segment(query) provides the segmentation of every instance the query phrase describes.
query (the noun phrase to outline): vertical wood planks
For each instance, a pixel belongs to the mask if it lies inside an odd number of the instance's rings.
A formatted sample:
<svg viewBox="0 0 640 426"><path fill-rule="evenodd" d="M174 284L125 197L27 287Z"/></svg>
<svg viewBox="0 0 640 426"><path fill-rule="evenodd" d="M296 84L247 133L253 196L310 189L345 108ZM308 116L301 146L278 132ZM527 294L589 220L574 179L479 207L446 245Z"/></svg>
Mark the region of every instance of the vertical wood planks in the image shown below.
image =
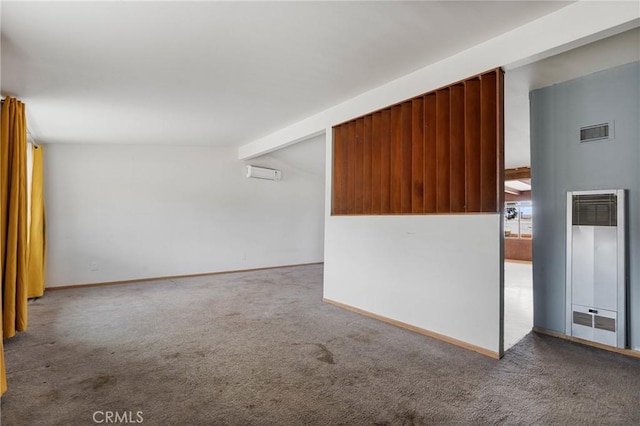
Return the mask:
<svg viewBox="0 0 640 426"><path fill-rule="evenodd" d="M402 104L401 109L401 128L402 136L401 149L402 153L401 158L402 162L401 181L401 213L412 213L412 138L412 101L407 101Z"/></svg>
<svg viewBox="0 0 640 426"><path fill-rule="evenodd" d="M503 148L503 76L499 68L336 126L334 130L332 214L405 214L498 212L501 205L504 157Z"/></svg>
<svg viewBox="0 0 640 426"><path fill-rule="evenodd" d="M412 113L412 120L411 124L412 132L412 151L411 155L412 163L412 197L411 204L412 208L411 212L418 214L424 212L424 121L423 98L421 97L413 100L411 105Z"/></svg>
<svg viewBox="0 0 640 426"><path fill-rule="evenodd" d="M342 125L340 131L341 135L342 147L342 157L345 161L341 168L342 172L341 183L342 181L343 194L340 198L340 205L344 215L348 212L348 204L349 202L347 198L348 178L348 172L349 167L348 156L349 149L348 138L349 134L347 125Z"/></svg>
<svg viewBox="0 0 640 426"><path fill-rule="evenodd" d="M465 178L466 174L465 167L465 138L464 101L464 87L461 83L450 88L450 193L450 212L465 212L466 208L465 202L466 198Z"/></svg>
<svg viewBox="0 0 640 426"><path fill-rule="evenodd" d="M466 183L467 211L472 212L477 212L481 211L481 181L480 166L481 162L480 145L480 79L470 79L465 82L465 140L466 154L465 158L466 162Z"/></svg>
<svg viewBox="0 0 640 426"><path fill-rule="evenodd" d="M450 120L450 96L449 89L441 89L436 94L436 146L437 210L438 213L446 213L451 211L450 198L450 130L449 126Z"/></svg>
<svg viewBox="0 0 640 426"><path fill-rule="evenodd" d="M436 95L433 93L424 96L424 119L425 123L424 132L424 138L425 142L424 147L424 188L424 213L435 213L437 210L437 187L436 130Z"/></svg>
<svg viewBox="0 0 640 426"><path fill-rule="evenodd" d="M382 112L377 112L373 114L372 121L372 197L371 214L380 214L381 210L381 200L382 190L381 191L382 162Z"/></svg>
<svg viewBox="0 0 640 426"><path fill-rule="evenodd" d="M355 171L358 160L356 154L356 125L355 121L347 123L347 142L348 146L347 155L347 193L346 214L355 214L355 197L356 187L355 183L356 175Z"/></svg>
<svg viewBox="0 0 640 426"><path fill-rule="evenodd" d="M364 116L363 143L363 213L370 214L372 210L372 152L372 115Z"/></svg>
<svg viewBox="0 0 640 426"><path fill-rule="evenodd" d="M391 193L391 213L401 213L402 209L401 199L402 181L402 109L400 105L396 105L391 110L391 179L390 183Z"/></svg>
<svg viewBox="0 0 640 426"><path fill-rule="evenodd" d="M356 136L355 141L356 146L355 149L355 154L356 158L354 162L355 174L355 199L354 214L360 214L364 213L363 207L364 169L364 145L363 141L364 131L364 118L360 118L356 120L355 131Z"/></svg>
<svg viewBox="0 0 640 426"><path fill-rule="evenodd" d="M497 107L496 72L492 71L481 76L481 144L480 148L481 152L481 207L480 211L485 212L489 212L498 211L497 200L498 200L497 187L497 178L498 174L497 165L497 155L498 157L497 144L498 135L497 128Z"/></svg>
<svg viewBox="0 0 640 426"><path fill-rule="evenodd" d="M391 109L386 109L382 111L381 124L381 141L382 155L381 178L381 214L388 214L392 212L391 207L391 159L392 155L391 146L390 128L391 118Z"/></svg>

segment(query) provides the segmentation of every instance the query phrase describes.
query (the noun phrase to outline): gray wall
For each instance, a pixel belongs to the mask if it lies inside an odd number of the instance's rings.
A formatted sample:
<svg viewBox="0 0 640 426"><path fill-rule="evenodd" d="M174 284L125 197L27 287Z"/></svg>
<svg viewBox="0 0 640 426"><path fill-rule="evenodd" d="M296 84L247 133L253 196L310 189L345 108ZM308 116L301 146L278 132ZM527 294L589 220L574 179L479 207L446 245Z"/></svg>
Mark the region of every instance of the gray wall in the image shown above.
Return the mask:
<svg viewBox="0 0 640 426"><path fill-rule="evenodd" d="M629 282L631 347L640 351L640 107L640 62L634 62L531 92L531 157L534 215L533 264L534 326L565 333L566 192L576 190L628 188L629 218L630 273ZM579 127L604 122L615 119L615 138L609 141L579 144Z"/></svg>

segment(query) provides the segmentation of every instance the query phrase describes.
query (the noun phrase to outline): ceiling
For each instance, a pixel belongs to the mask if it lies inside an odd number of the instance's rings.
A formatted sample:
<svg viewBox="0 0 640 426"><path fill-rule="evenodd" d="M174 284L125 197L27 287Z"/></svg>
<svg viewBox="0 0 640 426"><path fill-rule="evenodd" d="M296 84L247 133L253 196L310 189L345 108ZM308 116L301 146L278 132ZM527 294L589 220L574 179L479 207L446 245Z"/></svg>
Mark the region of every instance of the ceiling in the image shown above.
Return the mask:
<svg viewBox="0 0 640 426"><path fill-rule="evenodd" d="M517 180L507 180L504 182L505 192L515 195L520 195L521 192L531 191L531 179L519 179Z"/></svg>
<svg viewBox="0 0 640 426"><path fill-rule="evenodd" d="M1 93L18 97L27 104L30 133L40 143L96 143L202 145L242 145L380 85L473 46L561 8L570 2L515 1L511 2L167 2L2 2Z"/></svg>

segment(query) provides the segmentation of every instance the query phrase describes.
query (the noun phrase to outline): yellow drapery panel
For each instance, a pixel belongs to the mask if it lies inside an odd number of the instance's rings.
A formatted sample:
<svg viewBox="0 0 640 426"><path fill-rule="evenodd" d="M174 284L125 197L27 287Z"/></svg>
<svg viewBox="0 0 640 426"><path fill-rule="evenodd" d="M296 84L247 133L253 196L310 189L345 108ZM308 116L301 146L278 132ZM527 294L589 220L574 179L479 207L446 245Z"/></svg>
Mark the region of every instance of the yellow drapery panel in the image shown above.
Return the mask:
<svg viewBox="0 0 640 426"><path fill-rule="evenodd" d="M17 331L24 331L27 327L27 289L26 285L27 237L27 220L26 161L27 140L26 135L26 121L24 104L13 98L8 97L3 104L0 127L2 151L2 211L0 223L0 230L2 237L3 296L2 305L3 313L3 338L13 337Z"/></svg>
<svg viewBox="0 0 640 426"><path fill-rule="evenodd" d="M45 287L46 244L44 199L43 192L43 170L42 166L43 158L43 146L34 146L32 150L32 161L31 198L29 244L29 250L27 268L28 268L27 281L28 285L27 298L43 296Z"/></svg>
<svg viewBox="0 0 640 426"><path fill-rule="evenodd" d="M0 119L0 257L2 273L2 299L1 310L3 338L13 337L17 331L24 331L27 327L27 287L26 283L27 261L27 215L26 160L27 138L25 108L24 103L8 96L3 103ZM6 389L6 377L4 367L4 358L0 364L0 390Z"/></svg>

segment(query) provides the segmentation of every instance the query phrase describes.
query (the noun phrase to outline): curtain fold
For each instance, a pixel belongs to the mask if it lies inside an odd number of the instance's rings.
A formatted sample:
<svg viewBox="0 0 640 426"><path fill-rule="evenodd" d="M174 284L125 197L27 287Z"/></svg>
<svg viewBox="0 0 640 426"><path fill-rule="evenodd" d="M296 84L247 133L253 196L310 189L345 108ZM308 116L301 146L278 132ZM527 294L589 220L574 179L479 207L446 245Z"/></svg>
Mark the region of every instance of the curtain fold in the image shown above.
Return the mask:
<svg viewBox="0 0 640 426"><path fill-rule="evenodd" d="M28 298L43 296L45 287L46 245L44 197L43 190L43 146L33 146L32 151L32 172L30 196L30 217L29 246L27 268Z"/></svg>
<svg viewBox="0 0 640 426"><path fill-rule="evenodd" d="M3 102L0 118L0 253L2 284L2 296L1 311L3 339L14 336L17 331L24 331L27 327L27 251L28 247L27 234L27 191L26 168L27 137L25 107L23 103L14 98L8 97ZM6 376L4 368L4 356L0 360L0 391L6 390Z"/></svg>

